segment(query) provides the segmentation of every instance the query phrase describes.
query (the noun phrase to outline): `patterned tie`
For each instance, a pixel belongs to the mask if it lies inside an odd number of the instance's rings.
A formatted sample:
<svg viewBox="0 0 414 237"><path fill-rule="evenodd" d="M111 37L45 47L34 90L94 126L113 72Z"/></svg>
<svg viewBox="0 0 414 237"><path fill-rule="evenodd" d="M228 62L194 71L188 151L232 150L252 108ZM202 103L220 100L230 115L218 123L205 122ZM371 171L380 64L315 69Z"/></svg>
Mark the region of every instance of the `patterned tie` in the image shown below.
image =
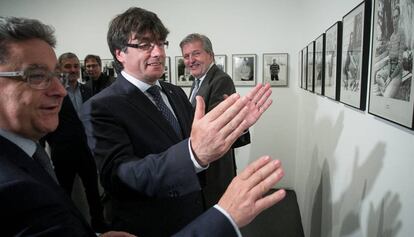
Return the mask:
<svg viewBox="0 0 414 237"><path fill-rule="evenodd" d="M33 159L39 163L42 167L52 178L57 184L58 182L58 181L53 168L51 160L46 152L42 146L38 143L36 145L36 150L33 156Z"/></svg>
<svg viewBox="0 0 414 237"><path fill-rule="evenodd" d="M191 95L190 102L193 106L194 108L196 105L196 95L199 89L200 79L196 79L195 81L195 85L193 89L193 91Z"/></svg>
<svg viewBox="0 0 414 237"><path fill-rule="evenodd" d="M180 125L170 109L167 106L164 102L161 96L160 91L160 87L159 87L155 85L150 87L147 91L153 98L158 108L158 109L170 124L180 138L182 137Z"/></svg>

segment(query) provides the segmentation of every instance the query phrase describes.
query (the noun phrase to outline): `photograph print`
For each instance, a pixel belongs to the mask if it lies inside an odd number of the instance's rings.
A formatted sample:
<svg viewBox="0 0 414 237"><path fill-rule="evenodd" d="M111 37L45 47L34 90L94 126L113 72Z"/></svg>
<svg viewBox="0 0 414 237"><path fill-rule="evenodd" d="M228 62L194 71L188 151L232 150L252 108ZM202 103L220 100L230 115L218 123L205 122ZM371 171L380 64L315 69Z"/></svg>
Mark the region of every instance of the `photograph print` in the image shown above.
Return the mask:
<svg viewBox="0 0 414 237"><path fill-rule="evenodd" d="M171 65L170 58L168 55L165 60L164 69L164 73L161 77L160 80L171 83L171 79L170 66Z"/></svg>
<svg viewBox="0 0 414 237"><path fill-rule="evenodd" d="M314 53L315 43L313 40L307 47L307 80L306 78L307 86L307 90L313 92L314 92Z"/></svg>
<svg viewBox="0 0 414 237"><path fill-rule="evenodd" d="M226 72L227 68L226 67L226 55L214 55L214 58L216 66L220 68L222 71Z"/></svg>
<svg viewBox="0 0 414 237"><path fill-rule="evenodd" d="M176 78L175 76L176 81L176 85L184 87L191 87L192 85L192 81L190 80L192 77L190 79L190 74L189 70L185 67L184 60L185 59L181 56L176 56L175 59L175 72Z"/></svg>
<svg viewBox="0 0 414 237"><path fill-rule="evenodd" d="M335 100L339 100L339 90L341 71L340 72L341 61L342 31L342 22L338 21L325 32L325 72L324 91L324 95L329 98Z"/></svg>
<svg viewBox="0 0 414 237"><path fill-rule="evenodd" d="M360 4L349 13L343 17L342 53L341 68L340 95L340 101L343 103L361 110L365 110L366 100L368 70L369 38L370 7L369 4L370 0Z"/></svg>
<svg viewBox="0 0 414 237"><path fill-rule="evenodd" d="M301 79L302 89L308 90L307 89L307 47L306 47L302 49L302 72Z"/></svg>
<svg viewBox="0 0 414 237"><path fill-rule="evenodd" d="M324 33L318 37L315 41L315 65L314 70L315 68L315 74L314 72L315 78L314 83L315 93L320 95L324 95L324 67L325 53L324 55L325 47L325 33Z"/></svg>
<svg viewBox="0 0 414 237"><path fill-rule="evenodd" d="M273 53L271 54L263 54L263 83L268 83L272 86L279 87L288 86L288 54L286 53Z"/></svg>
<svg viewBox="0 0 414 237"><path fill-rule="evenodd" d="M232 56L232 67L233 73L232 73L234 84L237 86L252 86L256 85L256 55L254 54L235 54L233 55Z"/></svg>
<svg viewBox="0 0 414 237"><path fill-rule="evenodd" d="M377 0L374 4L373 46L372 49L370 90L369 113L376 115L409 128L413 128L414 89L412 85L413 81L413 74L414 20L413 12L414 10L414 2L407 0Z"/></svg>

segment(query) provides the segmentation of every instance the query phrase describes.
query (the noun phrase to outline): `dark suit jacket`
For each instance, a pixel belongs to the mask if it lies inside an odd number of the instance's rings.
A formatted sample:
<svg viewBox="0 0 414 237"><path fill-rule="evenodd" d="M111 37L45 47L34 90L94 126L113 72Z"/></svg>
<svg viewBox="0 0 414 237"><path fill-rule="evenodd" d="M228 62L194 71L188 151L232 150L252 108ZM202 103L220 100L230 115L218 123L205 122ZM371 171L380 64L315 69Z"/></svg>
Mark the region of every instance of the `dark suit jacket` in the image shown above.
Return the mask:
<svg viewBox="0 0 414 237"><path fill-rule="evenodd" d="M230 149L223 157L216 161L211 163L209 168L203 172L205 176L205 185L203 188L203 192L205 199L205 203L206 207L210 207L218 203L218 201L232 180L236 175L236 164L234 154L234 150ZM207 73L196 95L202 96L206 104L206 113L211 110L221 102L224 100L224 95L230 95L236 92L233 81L228 74L225 73L214 64ZM250 143L250 134L248 132L242 136L233 144L233 148L239 147ZM195 84L194 82L191 91L192 92Z"/></svg>
<svg viewBox="0 0 414 237"><path fill-rule="evenodd" d="M118 79L109 87L93 97L84 104L81 119L85 126L88 138L89 145L95 157L101 176L101 183L111 198L113 227L131 232L140 236L171 236L193 220L203 212L201 188L188 149L188 139L193 118L193 109L182 89L176 86L160 81L162 87L169 100L181 127L184 140L180 139L169 124L148 97L119 74Z"/></svg>
<svg viewBox="0 0 414 237"><path fill-rule="evenodd" d="M90 78L86 83L85 85L91 90L92 95L94 95L98 93L104 89L112 84L114 80L114 78L104 74L105 73L101 73L101 74L97 80L94 80Z"/></svg>
<svg viewBox="0 0 414 237"><path fill-rule="evenodd" d="M82 214L77 210L72 202L65 193L37 163L15 144L0 136L0 227L2 236L96 236L83 218Z"/></svg>

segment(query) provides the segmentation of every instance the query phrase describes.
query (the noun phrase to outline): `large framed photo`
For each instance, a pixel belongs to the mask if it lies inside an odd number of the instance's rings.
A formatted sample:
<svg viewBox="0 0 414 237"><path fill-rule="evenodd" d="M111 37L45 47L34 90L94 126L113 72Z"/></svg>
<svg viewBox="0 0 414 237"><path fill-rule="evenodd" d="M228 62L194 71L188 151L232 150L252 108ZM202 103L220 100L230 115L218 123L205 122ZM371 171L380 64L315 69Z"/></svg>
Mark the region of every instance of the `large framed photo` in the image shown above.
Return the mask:
<svg viewBox="0 0 414 237"><path fill-rule="evenodd" d="M184 62L184 58L181 56L176 56L175 59L175 66L176 78L175 76L176 81L176 85L184 87L191 87L192 85L192 83L189 71L185 66Z"/></svg>
<svg viewBox="0 0 414 237"><path fill-rule="evenodd" d="M307 47L307 80L306 78L307 86L307 90L313 92L314 92L314 53L315 43L313 40Z"/></svg>
<svg viewBox="0 0 414 237"><path fill-rule="evenodd" d="M169 56L167 56L165 60L164 69L164 73L161 77L160 80L171 83L171 75L170 70L171 60Z"/></svg>
<svg viewBox="0 0 414 237"><path fill-rule="evenodd" d="M288 54L286 53L275 53L269 54L271 53L266 53L264 54L263 55L263 83L268 83L272 86L282 87L283 86L288 86Z"/></svg>
<svg viewBox="0 0 414 237"><path fill-rule="evenodd" d="M226 55L214 55L214 58L216 66L220 68L222 71L226 72L227 70L226 59L227 59Z"/></svg>
<svg viewBox="0 0 414 237"><path fill-rule="evenodd" d="M365 110L366 104L367 85L369 52L370 14L371 14L369 1L364 1L343 17L342 53L340 91L340 102L351 106L361 110Z"/></svg>
<svg viewBox="0 0 414 237"><path fill-rule="evenodd" d="M233 55L232 56L232 72L234 84L237 86L254 86L256 83L256 55L254 54L235 54Z"/></svg>
<svg viewBox="0 0 414 237"><path fill-rule="evenodd" d="M307 89L307 48L306 46L303 50L302 48L302 72L301 79L302 89L308 90Z"/></svg>
<svg viewBox="0 0 414 237"><path fill-rule="evenodd" d="M341 61L342 39L342 22L338 21L333 25L325 31L325 72L324 95L327 97L334 100L339 100L339 95L340 91L339 89L341 73L340 66L341 68Z"/></svg>
<svg viewBox="0 0 414 237"><path fill-rule="evenodd" d="M373 39L371 66L370 94L369 107L368 112L401 125L412 129L414 125L413 115L414 109L413 64L414 15L413 17L414 5L413 1L406 1L378 0L374 2L374 16Z"/></svg>
<svg viewBox="0 0 414 237"><path fill-rule="evenodd" d="M318 37L315 41L315 74L314 72L315 78L314 83L315 93L320 95L324 95L324 69L325 53L324 55L325 47L325 33L324 33Z"/></svg>

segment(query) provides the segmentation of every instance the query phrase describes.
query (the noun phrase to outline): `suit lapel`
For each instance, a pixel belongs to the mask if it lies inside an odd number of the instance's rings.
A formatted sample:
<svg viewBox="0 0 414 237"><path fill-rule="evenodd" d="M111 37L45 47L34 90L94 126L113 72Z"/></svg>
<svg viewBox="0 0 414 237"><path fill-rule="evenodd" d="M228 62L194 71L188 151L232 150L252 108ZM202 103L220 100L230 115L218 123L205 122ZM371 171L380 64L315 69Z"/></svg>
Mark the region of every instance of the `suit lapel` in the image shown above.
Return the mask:
<svg viewBox="0 0 414 237"><path fill-rule="evenodd" d="M214 76L217 69L217 66L214 64L207 73L205 78L204 78L203 82L200 87L197 93L197 95L205 97L206 94L210 87L211 81Z"/></svg>

